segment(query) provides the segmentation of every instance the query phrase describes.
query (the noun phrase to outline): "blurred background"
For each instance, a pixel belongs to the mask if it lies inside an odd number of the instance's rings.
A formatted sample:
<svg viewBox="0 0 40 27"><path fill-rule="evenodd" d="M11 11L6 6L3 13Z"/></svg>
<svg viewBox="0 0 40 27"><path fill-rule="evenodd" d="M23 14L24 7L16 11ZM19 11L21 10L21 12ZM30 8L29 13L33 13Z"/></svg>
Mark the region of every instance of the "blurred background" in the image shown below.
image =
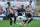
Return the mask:
<svg viewBox="0 0 40 27"><path fill-rule="evenodd" d="M33 13L34 19L39 20L40 20L40 16L39 18L40 14L40 0L0 0L0 20L4 18L3 17L7 16L6 15L6 10L7 2L10 1L11 5L11 6L15 6L15 9L19 8L23 3L24 7L24 8L28 6L30 1L32 1L32 6L34 9L33 8Z"/></svg>
<svg viewBox="0 0 40 27"><path fill-rule="evenodd" d="M6 15L6 6L7 6L7 3L9 1L11 2L11 6L15 6L15 8L17 8L20 7L23 4L24 5L24 8L26 6L27 7L29 5L30 0L0 0L0 13L2 13L0 14L1 17L1 14L4 14L4 17ZM36 7L36 0L31 0L32 1L32 5L34 9L35 10ZM25 2L26 1L26 2ZM35 14L35 13L34 14ZM37 14L36 15L37 15ZM35 16L35 15L34 16Z"/></svg>

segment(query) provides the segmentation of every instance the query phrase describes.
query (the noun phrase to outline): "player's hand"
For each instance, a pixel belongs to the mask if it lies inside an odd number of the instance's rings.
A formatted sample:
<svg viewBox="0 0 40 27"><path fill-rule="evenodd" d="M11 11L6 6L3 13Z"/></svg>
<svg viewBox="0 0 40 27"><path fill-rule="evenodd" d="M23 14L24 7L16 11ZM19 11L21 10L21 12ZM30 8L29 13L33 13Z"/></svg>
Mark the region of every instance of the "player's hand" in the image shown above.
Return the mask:
<svg viewBox="0 0 40 27"><path fill-rule="evenodd" d="M29 10L26 10L27 13Z"/></svg>
<svg viewBox="0 0 40 27"><path fill-rule="evenodd" d="M16 11L17 10L14 10L14 14Z"/></svg>

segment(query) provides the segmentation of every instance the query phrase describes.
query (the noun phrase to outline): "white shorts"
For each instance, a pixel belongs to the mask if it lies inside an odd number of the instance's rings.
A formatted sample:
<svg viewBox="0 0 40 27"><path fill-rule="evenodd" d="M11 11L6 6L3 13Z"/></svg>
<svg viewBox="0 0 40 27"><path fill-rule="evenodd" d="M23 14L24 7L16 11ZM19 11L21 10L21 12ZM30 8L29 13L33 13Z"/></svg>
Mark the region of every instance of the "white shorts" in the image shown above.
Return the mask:
<svg viewBox="0 0 40 27"><path fill-rule="evenodd" d="M25 17L22 16L18 16L19 19L20 17L23 18Z"/></svg>
<svg viewBox="0 0 40 27"><path fill-rule="evenodd" d="M17 17L22 19L20 20L24 20L26 19L22 16L19 16Z"/></svg>

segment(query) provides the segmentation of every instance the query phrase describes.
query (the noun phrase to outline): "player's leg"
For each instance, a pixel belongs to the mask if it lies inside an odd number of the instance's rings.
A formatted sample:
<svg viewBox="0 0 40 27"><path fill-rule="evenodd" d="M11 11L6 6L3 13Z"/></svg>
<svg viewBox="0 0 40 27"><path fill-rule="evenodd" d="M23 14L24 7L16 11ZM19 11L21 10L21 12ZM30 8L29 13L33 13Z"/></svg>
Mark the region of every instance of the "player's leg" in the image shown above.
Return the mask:
<svg viewBox="0 0 40 27"><path fill-rule="evenodd" d="M11 17L14 17L14 23L16 23L16 18L15 14L11 14Z"/></svg>
<svg viewBox="0 0 40 27"><path fill-rule="evenodd" d="M25 23L27 22L28 18L28 14L26 14L26 18Z"/></svg>
<svg viewBox="0 0 40 27"><path fill-rule="evenodd" d="M10 20L10 27L12 26L12 19L10 15L8 15L8 17Z"/></svg>
<svg viewBox="0 0 40 27"><path fill-rule="evenodd" d="M19 27L21 27L23 25L23 21L22 16L18 16L18 20L19 18L22 23L19 23Z"/></svg>
<svg viewBox="0 0 40 27"><path fill-rule="evenodd" d="M10 25L12 25L12 18L10 18Z"/></svg>
<svg viewBox="0 0 40 27"><path fill-rule="evenodd" d="M12 27L12 18L10 18L10 25L8 26Z"/></svg>
<svg viewBox="0 0 40 27"><path fill-rule="evenodd" d="M32 15L31 15L29 12L28 17L32 18L29 20L30 21L26 23L29 24L33 19Z"/></svg>
<svg viewBox="0 0 40 27"><path fill-rule="evenodd" d="M12 14L8 15L10 19L10 25L12 25L12 17L11 19Z"/></svg>
<svg viewBox="0 0 40 27"><path fill-rule="evenodd" d="M16 16L14 16L14 22L16 25Z"/></svg>
<svg viewBox="0 0 40 27"><path fill-rule="evenodd" d="M33 19L33 18L32 16L28 23L30 23Z"/></svg>
<svg viewBox="0 0 40 27"><path fill-rule="evenodd" d="M28 23L29 24L33 19L32 15L31 14L27 14L29 15L27 16L31 18Z"/></svg>
<svg viewBox="0 0 40 27"><path fill-rule="evenodd" d="M25 24L28 20L28 18L26 17Z"/></svg>
<svg viewBox="0 0 40 27"><path fill-rule="evenodd" d="M23 27L25 27L25 21L26 21L24 17L21 17L23 20L22 19Z"/></svg>
<svg viewBox="0 0 40 27"><path fill-rule="evenodd" d="M25 20L23 16L19 16L19 18L22 22L23 27L25 27Z"/></svg>
<svg viewBox="0 0 40 27"><path fill-rule="evenodd" d="M23 23L23 27L25 27L25 21L24 19L22 25Z"/></svg>

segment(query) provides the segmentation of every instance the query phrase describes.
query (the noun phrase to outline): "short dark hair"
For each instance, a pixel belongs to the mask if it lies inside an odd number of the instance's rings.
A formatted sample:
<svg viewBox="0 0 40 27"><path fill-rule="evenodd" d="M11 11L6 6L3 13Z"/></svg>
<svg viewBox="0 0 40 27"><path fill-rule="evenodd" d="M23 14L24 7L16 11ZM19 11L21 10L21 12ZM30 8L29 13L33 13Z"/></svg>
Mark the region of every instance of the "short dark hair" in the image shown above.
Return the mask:
<svg viewBox="0 0 40 27"><path fill-rule="evenodd" d="M31 0L30 2L32 2Z"/></svg>
<svg viewBox="0 0 40 27"><path fill-rule="evenodd" d="M10 2L7 2L8 5Z"/></svg>
<svg viewBox="0 0 40 27"><path fill-rule="evenodd" d="M23 6L24 8L24 5L20 5Z"/></svg>

